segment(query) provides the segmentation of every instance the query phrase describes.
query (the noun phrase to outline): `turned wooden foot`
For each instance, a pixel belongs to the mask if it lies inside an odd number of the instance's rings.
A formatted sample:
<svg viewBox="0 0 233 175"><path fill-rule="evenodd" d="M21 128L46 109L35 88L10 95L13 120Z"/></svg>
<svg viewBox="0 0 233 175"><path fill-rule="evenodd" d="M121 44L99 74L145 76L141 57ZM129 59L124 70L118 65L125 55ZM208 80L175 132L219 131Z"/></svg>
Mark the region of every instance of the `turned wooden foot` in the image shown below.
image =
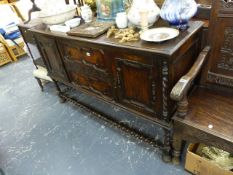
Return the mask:
<svg viewBox="0 0 233 175"><path fill-rule="evenodd" d="M178 165L180 164L181 155L182 143L182 138L181 140L178 136L174 135L173 138L173 149L172 153L173 157L172 160L173 164Z"/></svg>
<svg viewBox="0 0 233 175"><path fill-rule="evenodd" d="M170 163L172 159L171 155L170 154L170 149L169 151L167 150L165 151L163 151L162 160L166 163Z"/></svg>
<svg viewBox="0 0 233 175"><path fill-rule="evenodd" d="M61 103L65 103L66 101L66 99L65 98L61 96L62 92L57 82L58 81L56 81L53 79L54 84L56 88L58 97L59 97L59 102Z"/></svg>

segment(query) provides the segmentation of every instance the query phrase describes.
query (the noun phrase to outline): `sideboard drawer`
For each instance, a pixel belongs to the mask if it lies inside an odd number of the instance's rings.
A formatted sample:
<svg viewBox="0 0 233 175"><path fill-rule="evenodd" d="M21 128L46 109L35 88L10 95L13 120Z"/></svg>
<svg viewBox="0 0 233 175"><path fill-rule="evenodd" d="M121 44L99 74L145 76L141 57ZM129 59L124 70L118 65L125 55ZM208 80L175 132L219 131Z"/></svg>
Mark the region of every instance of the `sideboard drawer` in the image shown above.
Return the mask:
<svg viewBox="0 0 233 175"><path fill-rule="evenodd" d="M104 51L102 50L93 49L89 48L82 48L82 50L84 55L83 59L84 58L83 62L86 64L89 64L97 67L101 69L106 69L106 63L104 57Z"/></svg>
<svg viewBox="0 0 233 175"><path fill-rule="evenodd" d="M59 40L58 43L60 44L58 44L60 48L62 57L67 60L73 61L80 64L86 65L100 71L101 72L108 72L110 71L111 63L110 63L108 58L106 58L105 52L101 49L95 48L91 48L81 44L73 41L75 43L68 42L65 40Z"/></svg>
<svg viewBox="0 0 233 175"><path fill-rule="evenodd" d="M111 83L111 74L107 72L103 71L101 71L98 69L94 67L82 64L83 63L75 62L65 57L63 60L65 65L66 68L67 66L67 72L70 78L71 82L73 82L73 79L71 77L71 73L76 73L85 75L87 77L91 77L107 83Z"/></svg>
<svg viewBox="0 0 233 175"><path fill-rule="evenodd" d="M92 77L88 77L80 73L74 72L70 72L70 78L72 79L74 84L77 85L82 88L90 91L100 96L107 96L111 98L113 97L113 93L112 88L110 84L100 80Z"/></svg>
<svg viewBox="0 0 233 175"><path fill-rule="evenodd" d="M81 63L82 59L83 58L81 49L76 47L66 47L65 45L64 52L63 54L62 52L62 56L66 58L74 61L79 62Z"/></svg>

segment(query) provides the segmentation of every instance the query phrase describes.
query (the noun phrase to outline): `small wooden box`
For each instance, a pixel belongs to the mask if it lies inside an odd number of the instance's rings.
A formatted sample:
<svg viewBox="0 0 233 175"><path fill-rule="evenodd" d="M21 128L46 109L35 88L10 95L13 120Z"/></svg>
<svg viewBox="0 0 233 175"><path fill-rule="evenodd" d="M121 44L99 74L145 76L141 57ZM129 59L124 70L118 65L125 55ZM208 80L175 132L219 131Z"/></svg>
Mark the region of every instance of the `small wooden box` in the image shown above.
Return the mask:
<svg viewBox="0 0 233 175"><path fill-rule="evenodd" d="M233 172L229 171L223 169L217 165L209 161L209 160L199 156L195 152L198 146L198 144L190 144L187 151L185 165L185 169L192 173L196 175L233 175Z"/></svg>

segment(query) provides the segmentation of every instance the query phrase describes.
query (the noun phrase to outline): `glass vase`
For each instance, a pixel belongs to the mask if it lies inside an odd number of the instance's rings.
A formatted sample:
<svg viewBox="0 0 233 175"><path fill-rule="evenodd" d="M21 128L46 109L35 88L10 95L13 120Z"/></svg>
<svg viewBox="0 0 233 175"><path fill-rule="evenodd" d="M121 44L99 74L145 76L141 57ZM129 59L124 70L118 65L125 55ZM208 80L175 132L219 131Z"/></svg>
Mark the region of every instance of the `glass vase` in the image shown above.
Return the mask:
<svg viewBox="0 0 233 175"><path fill-rule="evenodd" d="M188 21L196 14L197 10L197 5L195 1L193 0L165 0L165 1L162 6L160 13L161 18L169 22L170 25L180 29L186 29L188 26Z"/></svg>

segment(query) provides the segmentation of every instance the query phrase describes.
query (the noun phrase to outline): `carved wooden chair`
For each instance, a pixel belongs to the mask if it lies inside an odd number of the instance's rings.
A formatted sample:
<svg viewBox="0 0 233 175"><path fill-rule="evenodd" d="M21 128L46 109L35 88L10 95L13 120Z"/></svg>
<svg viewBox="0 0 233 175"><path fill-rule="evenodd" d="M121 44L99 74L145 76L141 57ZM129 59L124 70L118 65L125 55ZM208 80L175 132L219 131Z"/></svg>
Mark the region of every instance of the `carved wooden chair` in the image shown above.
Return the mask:
<svg viewBox="0 0 233 175"><path fill-rule="evenodd" d="M177 102L178 109L173 118L174 123L173 144L173 163L178 164L180 156L182 144L182 141L188 141L194 143L202 143L219 148L232 153L233 151L233 1L229 0L213 0L210 25L208 44L200 54L190 71L179 80L172 90L170 97ZM191 91L190 88L193 83L194 79L198 76L201 71L201 77L198 84Z"/></svg>

